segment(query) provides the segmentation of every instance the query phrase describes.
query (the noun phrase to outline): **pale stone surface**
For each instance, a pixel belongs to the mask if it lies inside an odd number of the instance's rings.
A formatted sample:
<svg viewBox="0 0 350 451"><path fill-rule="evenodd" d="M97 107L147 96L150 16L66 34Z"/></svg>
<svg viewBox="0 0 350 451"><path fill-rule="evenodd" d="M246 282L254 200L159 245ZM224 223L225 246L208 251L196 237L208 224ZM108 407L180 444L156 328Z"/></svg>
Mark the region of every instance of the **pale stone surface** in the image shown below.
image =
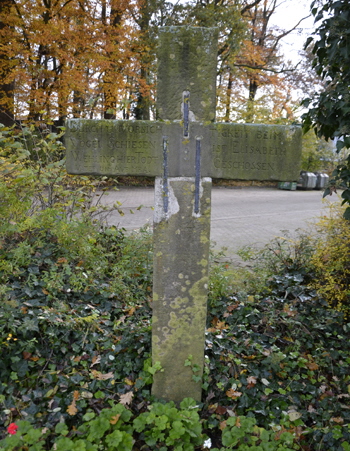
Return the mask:
<svg viewBox="0 0 350 451"><path fill-rule="evenodd" d="M152 348L153 363L160 362L164 371L156 373L152 390L156 397L179 402L185 397L191 397L200 402L201 396L201 381L204 357L204 340L207 306L208 268L210 233L210 212L211 178L202 179L200 189L200 216L194 212L194 204L195 178L184 178L171 178L169 182L169 208L167 214L163 212L163 217L157 217L163 205L155 206L156 212L154 227L154 278L153 301ZM156 200L161 199L163 179L156 178ZM190 358L192 366L185 366L185 361ZM194 381L193 376L200 377L199 381ZM193 368L198 370L193 373Z"/></svg>
<svg viewBox="0 0 350 451"><path fill-rule="evenodd" d="M156 177L162 174L163 163L162 148L163 137L167 136L169 149L168 176L192 176L195 163L195 153L196 137L202 137L201 175L206 177L247 180L268 180L285 181L298 180L301 151L301 128L297 126L213 123L207 124L192 122L189 127L189 137L184 141L183 134L183 125L180 121L173 123L145 121L122 121L69 119L66 125L67 171L72 174L121 175L143 175ZM174 150L182 148L181 152Z"/></svg>
<svg viewBox="0 0 350 451"><path fill-rule="evenodd" d="M158 67L157 98L157 107L159 117L164 120L182 120L182 95L184 91L190 91L190 119L198 122L215 120L216 101L217 41L218 35L217 29L196 27L160 27L159 34Z"/></svg>
<svg viewBox="0 0 350 451"><path fill-rule="evenodd" d="M253 124L238 124L216 123L213 127L211 148L210 173L212 177L217 178L247 180L256 180L291 181L298 180L302 145L302 131L300 126L288 126Z"/></svg>
<svg viewBox="0 0 350 451"><path fill-rule="evenodd" d="M199 121L213 121L215 117L217 38L217 31L213 29L178 27L161 29L158 59L157 107L160 118L164 120L181 120L180 127L177 131L174 123L167 133L167 146L164 155L163 177L156 179L155 199L154 248L153 322L152 331L152 358L154 363L159 361L164 371L155 374L152 392L156 397L179 402L185 397L191 397L200 403L204 355L204 339L207 309L208 265L210 238L210 208L211 178L202 178L208 173L211 131ZM191 361L191 366L185 366L186 359Z"/></svg>
<svg viewBox="0 0 350 451"><path fill-rule="evenodd" d="M66 164L68 172L72 174L117 175L141 175L154 176L161 173L162 159L159 150L161 145L163 129L161 125L150 121L125 121L103 120L69 119L66 123L65 145L67 150Z"/></svg>

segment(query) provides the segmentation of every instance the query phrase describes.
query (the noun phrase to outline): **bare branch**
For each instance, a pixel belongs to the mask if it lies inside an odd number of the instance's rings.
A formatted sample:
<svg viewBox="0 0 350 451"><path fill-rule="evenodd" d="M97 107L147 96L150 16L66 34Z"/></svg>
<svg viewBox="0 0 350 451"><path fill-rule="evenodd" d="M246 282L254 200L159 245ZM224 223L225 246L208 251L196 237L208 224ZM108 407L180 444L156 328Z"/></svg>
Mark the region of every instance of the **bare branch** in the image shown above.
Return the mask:
<svg viewBox="0 0 350 451"><path fill-rule="evenodd" d="M241 67L249 69L258 70L275 73L276 74L285 73L289 72L292 73L296 70L300 63L300 62L293 68L285 68L284 66L280 69L275 69L266 67L261 65L257 66L246 64L233 63L233 66L237 67Z"/></svg>
<svg viewBox="0 0 350 451"><path fill-rule="evenodd" d="M244 14L255 6L256 6L263 0L256 0L251 4L249 4L244 7L241 11L241 15L243 16Z"/></svg>

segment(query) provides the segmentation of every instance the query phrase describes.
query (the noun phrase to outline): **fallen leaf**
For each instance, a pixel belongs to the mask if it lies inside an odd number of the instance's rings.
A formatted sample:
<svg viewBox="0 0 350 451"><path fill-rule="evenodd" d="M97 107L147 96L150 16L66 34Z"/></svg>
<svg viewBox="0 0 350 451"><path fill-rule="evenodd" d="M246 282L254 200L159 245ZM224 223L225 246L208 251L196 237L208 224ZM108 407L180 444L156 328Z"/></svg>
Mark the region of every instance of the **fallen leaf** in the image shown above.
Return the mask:
<svg viewBox="0 0 350 451"><path fill-rule="evenodd" d="M249 376L247 379L248 385L247 384L247 389L249 389L255 386L257 382L257 378L253 376Z"/></svg>
<svg viewBox="0 0 350 451"><path fill-rule="evenodd" d="M243 395L242 394L242 393L238 391L236 391L231 388L232 389L227 390L226 393L227 396L232 399L235 399Z"/></svg>
<svg viewBox="0 0 350 451"><path fill-rule="evenodd" d="M74 398L72 402L68 407L67 410L66 410L68 414L72 416L76 415L78 411L76 407L76 401Z"/></svg>
<svg viewBox="0 0 350 451"><path fill-rule="evenodd" d="M95 365L99 364L101 360L101 356L99 355L95 356L92 359L92 365L91 363L90 368L94 366Z"/></svg>
<svg viewBox="0 0 350 451"><path fill-rule="evenodd" d="M344 423L344 419L341 417L332 417L331 420L332 421L338 424L342 424Z"/></svg>
<svg viewBox="0 0 350 451"><path fill-rule="evenodd" d="M132 386L136 383L127 378L125 378L124 381L127 385Z"/></svg>
<svg viewBox="0 0 350 451"><path fill-rule="evenodd" d="M81 398L85 399L89 399L93 398L93 393L86 391L82 391L80 394Z"/></svg>
<svg viewBox="0 0 350 451"><path fill-rule="evenodd" d="M306 365L309 370L314 371L318 369L319 367L319 365L314 362L308 362Z"/></svg>
<svg viewBox="0 0 350 451"><path fill-rule="evenodd" d="M290 421L295 421L300 418L301 418L302 414L294 410L290 410L292 411L288 411L288 414Z"/></svg>
<svg viewBox="0 0 350 451"><path fill-rule="evenodd" d="M224 430L227 426L226 421L221 421L219 426L220 430Z"/></svg>
<svg viewBox="0 0 350 451"><path fill-rule="evenodd" d="M113 379L114 377L114 373L112 372L106 373L104 374L98 371L94 370L91 371L93 372L91 372L96 379L101 381L102 380L106 380Z"/></svg>
<svg viewBox="0 0 350 451"><path fill-rule="evenodd" d="M116 414L118 415L113 416L110 421L110 424L115 425L118 421L120 417L120 414Z"/></svg>
<svg viewBox="0 0 350 451"><path fill-rule="evenodd" d="M24 351L23 350L22 355L25 360L29 360L31 358L32 354L32 353Z"/></svg>
<svg viewBox="0 0 350 451"><path fill-rule="evenodd" d="M126 393L121 395L120 398L120 403L125 406L130 404L134 396L132 391L130 391Z"/></svg>
<svg viewBox="0 0 350 451"><path fill-rule="evenodd" d="M222 406L218 406L215 411L215 413L217 413L219 415L223 415L225 414L227 410L226 407Z"/></svg>
<svg viewBox="0 0 350 451"><path fill-rule="evenodd" d="M133 307L129 309L127 313L129 315L127 316L132 316L133 314L136 310L136 309L137 308Z"/></svg>

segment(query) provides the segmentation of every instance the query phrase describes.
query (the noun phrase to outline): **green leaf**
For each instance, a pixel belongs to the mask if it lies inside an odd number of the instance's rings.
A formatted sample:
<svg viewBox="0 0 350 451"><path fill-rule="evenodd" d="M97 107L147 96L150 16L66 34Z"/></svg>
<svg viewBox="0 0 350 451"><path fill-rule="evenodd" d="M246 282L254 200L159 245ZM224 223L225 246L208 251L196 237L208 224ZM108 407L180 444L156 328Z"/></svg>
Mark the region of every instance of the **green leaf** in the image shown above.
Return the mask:
<svg viewBox="0 0 350 451"><path fill-rule="evenodd" d="M350 220L350 207L347 207L344 213L344 217L346 220Z"/></svg>

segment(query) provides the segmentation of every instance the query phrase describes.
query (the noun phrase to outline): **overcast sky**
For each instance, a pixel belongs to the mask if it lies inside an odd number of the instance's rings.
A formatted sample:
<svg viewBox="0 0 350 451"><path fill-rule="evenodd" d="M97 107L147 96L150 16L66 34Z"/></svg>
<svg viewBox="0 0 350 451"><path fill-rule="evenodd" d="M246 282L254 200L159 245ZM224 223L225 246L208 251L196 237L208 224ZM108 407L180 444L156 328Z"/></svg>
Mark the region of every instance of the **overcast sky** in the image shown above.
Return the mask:
<svg viewBox="0 0 350 451"><path fill-rule="evenodd" d="M271 17L272 23L286 30L293 28L303 17L310 15L310 4L312 0L281 0L274 15ZM314 17L310 17L305 20L299 25L297 30L293 31L290 35L286 36L283 41L283 50L286 54L286 58L294 60L298 59L298 51L302 50L304 44L308 36L310 36L313 30Z"/></svg>

